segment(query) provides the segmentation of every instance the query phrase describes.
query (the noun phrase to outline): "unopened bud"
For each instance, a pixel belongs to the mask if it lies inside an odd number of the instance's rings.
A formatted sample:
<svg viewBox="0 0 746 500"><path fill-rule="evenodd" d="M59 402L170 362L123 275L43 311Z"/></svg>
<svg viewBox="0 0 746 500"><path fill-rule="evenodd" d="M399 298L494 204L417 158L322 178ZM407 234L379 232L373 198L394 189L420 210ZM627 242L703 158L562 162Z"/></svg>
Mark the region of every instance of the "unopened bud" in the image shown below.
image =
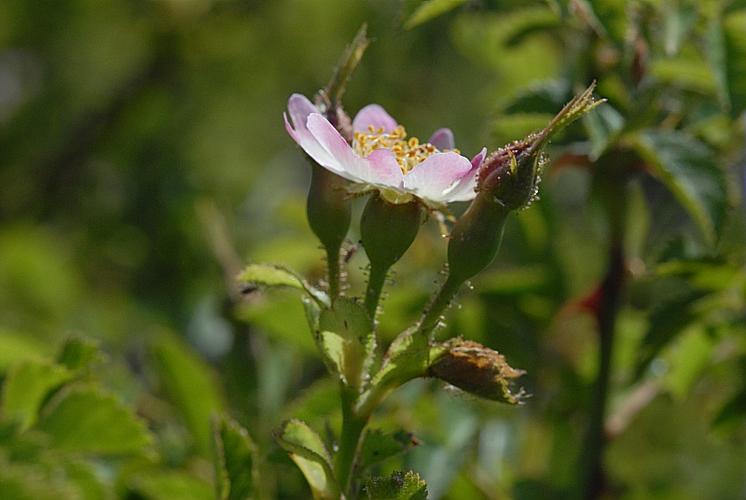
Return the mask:
<svg viewBox="0 0 746 500"><path fill-rule="evenodd" d="M524 371L510 367L503 355L476 342L456 338L445 344L446 349L444 353L431 364L428 371L429 375L440 379L467 392L483 398L510 404L519 404L525 395L522 389L515 393L511 389L513 381L524 374Z"/></svg>
<svg viewBox="0 0 746 500"><path fill-rule="evenodd" d="M552 120L544 129L523 139L509 144L493 153L485 160L480 169L476 197L469 208L456 223L451 234L448 251L449 278L452 283L460 284L477 274L492 262L499 248L506 218L510 211L526 207L536 198L544 160L542 149L553 135L603 102L593 99L594 83L583 92L571 100Z"/></svg>

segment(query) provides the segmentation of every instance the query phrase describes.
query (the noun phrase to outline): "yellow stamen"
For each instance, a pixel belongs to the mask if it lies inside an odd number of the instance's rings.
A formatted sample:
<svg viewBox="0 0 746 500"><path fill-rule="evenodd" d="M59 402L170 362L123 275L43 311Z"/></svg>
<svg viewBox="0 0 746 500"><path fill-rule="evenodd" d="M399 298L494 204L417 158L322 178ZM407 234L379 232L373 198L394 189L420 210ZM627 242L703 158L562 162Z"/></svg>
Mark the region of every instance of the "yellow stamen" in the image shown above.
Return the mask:
<svg viewBox="0 0 746 500"><path fill-rule="evenodd" d="M420 144L418 138L414 137L407 139L407 134L404 126L399 126L386 134L383 128L376 129L373 125L369 125L367 132L354 132L353 148L361 157L366 157L378 149L388 149L393 153L403 173L406 173L433 154L440 152L436 147L429 143ZM456 149L449 151L460 152Z"/></svg>

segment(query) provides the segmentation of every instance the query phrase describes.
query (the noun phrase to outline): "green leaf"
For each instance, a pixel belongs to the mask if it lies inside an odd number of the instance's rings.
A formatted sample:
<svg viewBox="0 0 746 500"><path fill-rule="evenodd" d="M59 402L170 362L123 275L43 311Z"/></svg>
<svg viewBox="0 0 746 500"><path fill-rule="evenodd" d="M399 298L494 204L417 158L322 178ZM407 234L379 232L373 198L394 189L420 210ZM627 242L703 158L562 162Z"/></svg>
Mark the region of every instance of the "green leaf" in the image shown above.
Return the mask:
<svg viewBox="0 0 746 500"><path fill-rule="evenodd" d="M706 35L705 44L705 53L717 87L718 97L725 108L735 117L746 109L746 9L740 9L723 16L719 15L712 16Z"/></svg>
<svg viewBox="0 0 746 500"><path fill-rule="evenodd" d="M686 133L678 131L651 131L639 133L639 135L631 140L637 151L648 163L654 175L663 182L687 211L698 226L708 242L714 243L724 221L727 204L727 187L725 174L719 166L713 152L698 140Z"/></svg>
<svg viewBox="0 0 746 500"><path fill-rule="evenodd" d="M80 370L84 370L101 358L101 354L99 350L96 342L90 339L76 338L69 338L64 344L57 358L57 362L74 371Z"/></svg>
<svg viewBox="0 0 746 500"><path fill-rule="evenodd" d="M151 444L152 439L144 423L112 395L92 386L76 386L59 392L43 410L37 427L50 436L53 446L66 450L84 453L92 453L106 455L119 455L145 452Z"/></svg>
<svg viewBox="0 0 746 500"><path fill-rule="evenodd" d="M154 342L152 349L155 357L155 367L165 391L180 413L201 451L207 453L210 449L212 437L210 422L212 415L220 413L223 408L222 398L209 367L181 342L176 338L169 335L164 335Z"/></svg>
<svg viewBox="0 0 746 500"><path fill-rule="evenodd" d="M372 363L375 350L375 337L373 333L373 323L364 306L353 299L345 297L341 297L336 300L331 308L321 310L318 321L317 341L322 352L331 364L333 371L341 375L344 382L353 387L360 388Z"/></svg>
<svg viewBox="0 0 746 500"><path fill-rule="evenodd" d="M216 450L216 459L215 463L217 495L220 500L242 500L250 498L256 482L254 476L254 466L256 449L247 431L236 422L228 417L222 417L215 421L214 437Z"/></svg>
<svg viewBox="0 0 746 500"><path fill-rule="evenodd" d="M466 0L424 0L416 9L404 24L404 28L409 30L429 21L434 18L444 14L464 4Z"/></svg>
<svg viewBox="0 0 746 500"><path fill-rule="evenodd" d="M17 362L23 360L38 360L43 358L44 353L48 350L48 346L41 342L35 340L27 335L23 335L9 331L0 326L0 372L3 372Z"/></svg>
<svg viewBox="0 0 746 500"><path fill-rule="evenodd" d="M635 372L635 379L639 379L659 352L682 332L698 317L699 313L696 306L698 301L707 295L707 292L700 290L686 290L675 296L669 298L656 307L652 312L649 319L649 327L642 342L639 352L639 356Z"/></svg>
<svg viewBox="0 0 746 500"><path fill-rule="evenodd" d="M332 459L321 438L309 427L304 422L294 419L285 422L275 436L279 445L289 453L290 457L300 469L308 482L315 499L338 499L340 495L339 488L336 481L332 467Z"/></svg>
<svg viewBox="0 0 746 500"><path fill-rule="evenodd" d="M43 466L36 464L7 463L2 455L0 458L0 496L5 500L55 500L73 498L80 498L79 493L62 474L52 474Z"/></svg>
<svg viewBox="0 0 746 500"><path fill-rule="evenodd" d="M370 500L426 500L428 495L426 482L421 479L419 475L412 471L403 472L399 471L393 473L388 477L374 477L367 481L365 487L365 492Z"/></svg>
<svg viewBox="0 0 746 500"><path fill-rule="evenodd" d="M143 474L139 474L130 479L127 486L130 491L137 494L136 498L145 498L149 500L170 500L174 499L185 500L214 500L215 496L209 484L205 481L197 478L193 475L178 471L149 472Z"/></svg>
<svg viewBox="0 0 746 500"><path fill-rule="evenodd" d="M378 429L372 429L366 433L360 455L361 470L376 464L386 459L404 452L419 444L413 434L402 431L391 433L386 433Z"/></svg>
<svg viewBox="0 0 746 500"><path fill-rule="evenodd" d="M63 366L43 361L26 361L13 366L10 370L3 386L2 409L3 415L19 424L20 430L24 430L33 425L44 400L52 391L73 378L73 373Z"/></svg>
<svg viewBox="0 0 746 500"><path fill-rule="evenodd" d="M238 277L238 281L249 286L284 286L304 290L302 279L294 273L280 266L265 264L252 264L245 267Z"/></svg>
<svg viewBox="0 0 746 500"><path fill-rule="evenodd" d="M266 264L250 264L240 273L237 279L241 284L249 288L260 286L273 287L288 287L304 291L315 300L324 304L328 304L329 300L325 293L311 286L295 273L281 266Z"/></svg>

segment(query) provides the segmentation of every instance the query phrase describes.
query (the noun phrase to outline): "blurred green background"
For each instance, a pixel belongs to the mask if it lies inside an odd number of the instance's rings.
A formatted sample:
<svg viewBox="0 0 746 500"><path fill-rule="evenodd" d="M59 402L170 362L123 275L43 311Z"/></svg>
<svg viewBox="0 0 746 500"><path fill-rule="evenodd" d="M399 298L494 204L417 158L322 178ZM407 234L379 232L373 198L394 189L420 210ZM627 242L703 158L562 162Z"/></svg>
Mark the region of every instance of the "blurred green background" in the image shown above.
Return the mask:
<svg viewBox="0 0 746 500"><path fill-rule="evenodd" d="M270 435L284 417L301 416L319 431L339 425L336 389L315 352L298 297L292 292L258 292L242 297L232 279L247 262L280 262L316 280L323 274L322 252L306 225L304 206L310 169L281 124L287 98L294 91L310 96L327 82L343 49L365 21L373 41L349 87L344 106L352 112L372 101L383 105L414 135L424 139L440 126L452 127L459 150L473 156L484 144L491 150L543 126L573 93L595 79L609 103L553 143L538 202L509 221L499 260L463 293L442 336L463 335L503 352L512 365L528 371L521 384L534 396L522 407L506 407L465 396L428 381L413 382L393 395L372 426L414 432L421 445L379 466L383 470L413 468L427 480L432 498L575 498L581 475L578 463L597 365L597 334L588 299L604 276L610 224L603 205L614 192L626 198L625 237L628 277L617 325L609 404L606 496L629 499L746 499L746 220L743 203L746 88L746 2L434 0L430 15L417 0L4 0L0 6L0 377L19 379L19 363L53 358L70 335L96 340L103 354L84 377L141 416L149 428L142 447L87 448L55 437L51 409L23 435L0 425L0 484L27 498L212 498L209 415L224 409L247 428L263 456L261 482L264 498L306 498L306 484ZM396 269L382 306L381 335L389 340L414 321L440 276L446 244L431 220ZM360 250L350 260L350 295L362 291L366 258Z"/></svg>

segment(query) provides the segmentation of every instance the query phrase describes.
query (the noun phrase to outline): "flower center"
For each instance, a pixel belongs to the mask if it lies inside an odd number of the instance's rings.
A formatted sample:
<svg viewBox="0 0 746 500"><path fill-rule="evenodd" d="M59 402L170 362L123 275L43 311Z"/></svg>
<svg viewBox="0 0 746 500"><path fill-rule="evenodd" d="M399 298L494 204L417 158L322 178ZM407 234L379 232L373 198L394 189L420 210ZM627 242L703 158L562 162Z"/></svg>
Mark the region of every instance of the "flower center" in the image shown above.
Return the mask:
<svg viewBox="0 0 746 500"><path fill-rule="evenodd" d="M407 139L406 129L400 125L390 132L384 132L383 128L376 128L371 124L366 132L354 132L353 148L361 157L366 157L378 149L388 149L393 153L404 175L417 165L435 153L440 152L436 147L429 143L420 144L418 138L414 137Z"/></svg>

